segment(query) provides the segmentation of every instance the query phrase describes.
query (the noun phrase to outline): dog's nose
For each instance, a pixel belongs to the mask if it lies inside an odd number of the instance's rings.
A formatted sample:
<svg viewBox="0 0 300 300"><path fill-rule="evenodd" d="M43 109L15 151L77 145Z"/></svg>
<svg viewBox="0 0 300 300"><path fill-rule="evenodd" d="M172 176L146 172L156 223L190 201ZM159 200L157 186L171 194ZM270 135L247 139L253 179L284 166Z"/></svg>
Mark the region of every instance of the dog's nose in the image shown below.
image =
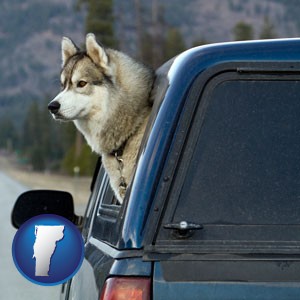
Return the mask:
<svg viewBox="0 0 300 300"><path fill-rule="evenodd" d="M57 101L54 101L50 102L48 106L48 110L53 114L55 114L59 111L60 107L60 103Z"/></svg>

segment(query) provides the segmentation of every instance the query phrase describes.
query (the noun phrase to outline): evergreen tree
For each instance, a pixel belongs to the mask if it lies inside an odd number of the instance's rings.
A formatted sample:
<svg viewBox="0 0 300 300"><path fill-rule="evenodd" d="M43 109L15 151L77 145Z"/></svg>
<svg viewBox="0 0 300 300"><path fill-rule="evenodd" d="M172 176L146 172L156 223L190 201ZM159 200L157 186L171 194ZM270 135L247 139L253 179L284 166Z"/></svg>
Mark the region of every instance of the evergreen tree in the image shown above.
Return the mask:
<svg viewBox="0 0 300 300"><path fill-rule="evenodd" d="M16 128L11 119L12 118L5 117L7 118L3 118L0 122L0 148L6 150L10 152L16 149L18 140L18 136Z"/></svg>
<svg viewBox="0 0 300 300"><path fill-rule="evenodd" d="M46 102L45 100L45 104L42 104L39 110L40 117L40 121L39 125L41 133L40 132L39 143L40 143L39 147L43 156L45 160L45 168L53 170L58 169L59 162L62 158L64 154L64 148L69 147L64 144L67 142L67 138L64 128L64 124L54 121L49 112L47 108Z"/></svg>
<svg viewBox="0 0 300 300"><path fill-rule="evenodd" d="M29 108L23 124L23 128L20 143L23 160L31 164L34 170L53 169L55 165L59 165L58 162L64 154L62 132L61 124L54 122L48 112L46 102L39 106L37 102L33 102Z"/></svg>
<svg viewBox="0 0 300 300"><path fill-rule="evenodd" d="M151 5L152 24L151 25L152 30L151 31L152 58L152 67L155 68L159 67L165 60L164 45L166 26L164 17L165 13L165 11L164 6L160 5L158 0L152 0ZM149 41L148 44L149 46Z"/></svg>
<svg viewBox="0 0 300 300"><path fill-rule="evenodd" d="M153 43L152 36L150 33L146 32L145 31L142 35L140 43L140 54L139 59L143 61L146 64L150 66L154 66L153 57L153 46L152 48Z"/></svg>
<svg viewBox="0 0 300 300"><path fill-rule="evenodd" d="M251 40L254 38L253 30L252 26L242 21L241 21L237 23L233 29L234 40L236 41Z"/></svg>
<svg viewBox="0 0 300 300"><path fill-rule="evenodd" d="M271 22L268 17L265 17L264 20L263 26L261 32L259 36L260 39L271 39L276 38L277 35L275 31L274 26Z"/></svg>
<svg viewBox="0 0 300 300"><path fill-rule="evenodd" d="M115 48L117 47L117 43L115 39L114 30L114 23L113 4L113 0L79 0L79 5L85 4L87 8L87 14L85 24L85 29L86 33L90 32L94 33L99 41L106 47L110 47Z"/></svg>
<svg viewBox="0 0 300 300"><path fill-rule="evenodd" d="M41 171L45 170L46 166L46 161L42 148L37 145L33 145L30 149L29 156L29 160L32 166L33 170L40 171Z"/></svg>
<svg viewBox="0 0 300 300"><path fill-rule="evenodd" d="M38 131L39 131L38 127L39 121L39 110L38 106L36 102L34 102L29 106L28 110L23 126L22 138L21 144L24 151L28 150L28 148L38 143Z"/></svg>
<svg viewBox="0 0 300 300"><path fill-rule="evenodd" d="M171 58L186 50L186 48L182 35L178 29L176 28L172 28L168 30L165 45L165 58L166 60Z"/></svg>
<svg viewBox="0 0 300 300"><path fill-rule="evenodd" d="M147 7L146 5L142 6L143 1L135 0L136 14L137 49L137 58L155 69L161 65L165 60L165 34L167 26L165 22L164 17L165 11L163 6L159 5L158 0L153 0ZM143 13L144 18L142 18L142 11Z"/></svg>
<svg viewBox="0 0 300 300"><path fill-rule="evenodd" d="M75 167L79 167L79 175L91 175L93 172L94 168L95 168L98 157L95 153L92 153L90 148L86 143L84 144L83 144L81 152L77 155L75 154L76 150L75 144L74 144L69 148L64 157L62 160L61 165L63 172L68 173L66 174L73 175L74 173L74 169Z"/></svg>
<svg viewBox="0 0 300 300"><path fill-rule="evenodd" d="M43 121L41 117L39 108L37 102L33 102L29 108L27 115L25 119L23 127L22 144L22 149L24 154L29 160L34 170L42 170L45 166L45 158L42 153L43 152L42 147L42 130L41 125Z"/></svg>

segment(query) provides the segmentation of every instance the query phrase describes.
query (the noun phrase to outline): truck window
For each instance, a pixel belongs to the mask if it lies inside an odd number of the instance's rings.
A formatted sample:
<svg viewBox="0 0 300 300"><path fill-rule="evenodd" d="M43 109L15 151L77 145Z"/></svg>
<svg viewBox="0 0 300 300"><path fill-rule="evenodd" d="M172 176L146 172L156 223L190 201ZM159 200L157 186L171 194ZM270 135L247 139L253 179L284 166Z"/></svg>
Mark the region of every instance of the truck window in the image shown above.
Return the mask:
<svg viewBox="0 0 300 300"><path fill-rule="evenodd" d="M234 74L231 79L224 75L225 79L221 76L210 82L203 94L179 167L178 172L170 198L176 199L175 209L166 213L164 223L187 221L204 225L203 229L194 234L192 239L207 241L227 240L232 241L300 241L300 81L294 78L283 80L279 77L267 75L240 79ZM162 229L157 239L171 238L168 230Z"/></svg>

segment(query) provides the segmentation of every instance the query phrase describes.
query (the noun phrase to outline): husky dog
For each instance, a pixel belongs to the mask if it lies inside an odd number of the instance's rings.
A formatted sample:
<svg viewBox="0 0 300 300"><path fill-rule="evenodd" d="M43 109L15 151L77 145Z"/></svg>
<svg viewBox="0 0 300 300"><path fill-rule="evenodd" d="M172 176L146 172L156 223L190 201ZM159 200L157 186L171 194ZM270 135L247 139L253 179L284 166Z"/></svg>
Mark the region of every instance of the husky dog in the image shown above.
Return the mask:
<svg viewBox="0 0 300 300"><path fill-rule="evenodd" d="M119 202L122 203L126 190L127 185L131 182L138 152L151 109L151 103L149 99L154 77L154 71L117 50L107 49L97 43L94 34L86 34L86 51L81 51L69 38L63 37L62 42L62 66L61 77L62 91L49 103L48 107L54 119L65 121L72 120L77 128L84 136L91 149L101 156L103 164L109 176L111 186Z"/></svg>

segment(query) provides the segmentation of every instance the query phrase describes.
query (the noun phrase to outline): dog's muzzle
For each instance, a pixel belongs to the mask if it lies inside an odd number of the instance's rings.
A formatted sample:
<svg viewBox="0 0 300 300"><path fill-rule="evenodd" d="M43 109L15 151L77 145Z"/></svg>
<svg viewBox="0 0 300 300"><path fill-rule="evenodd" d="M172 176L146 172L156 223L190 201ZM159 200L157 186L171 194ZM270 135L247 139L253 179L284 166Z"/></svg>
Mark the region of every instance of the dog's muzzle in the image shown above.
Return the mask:
<svg viewBox="0 0 300 300"><path fill-rule="evenodd" d="M60 104L58 101L54 101L50 102L48 106L48 110L53 114L57 114L59 110L61 105Z"/></svg>

